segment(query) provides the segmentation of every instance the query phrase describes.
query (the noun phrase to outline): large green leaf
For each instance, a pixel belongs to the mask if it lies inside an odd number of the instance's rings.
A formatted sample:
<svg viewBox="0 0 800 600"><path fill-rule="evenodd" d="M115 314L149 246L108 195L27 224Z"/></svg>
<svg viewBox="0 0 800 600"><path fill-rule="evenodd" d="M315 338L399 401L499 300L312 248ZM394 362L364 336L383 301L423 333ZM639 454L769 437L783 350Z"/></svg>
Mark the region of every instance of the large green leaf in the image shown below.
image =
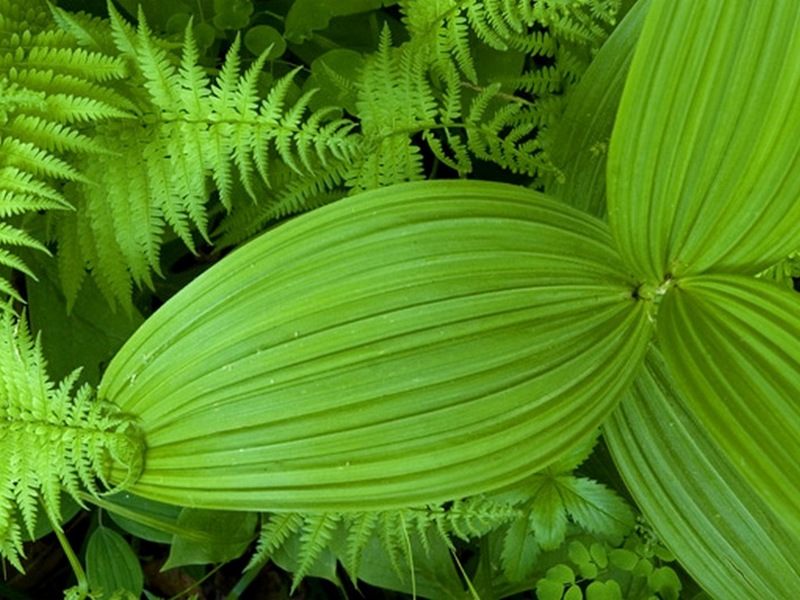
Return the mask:
<svg viewBox="0 0 800 600"><path fill-rule="evenodd" d="M631 67L610 144L608 170L608 202L610 226L624 260L646 281L659 284L667 275L682 276L708 271L755 274L800 247L800 101L800 2L705 0L701 2L667 0L652 3Z"/></svg>
<svg viewBox="0 0 800 600"><path fill-rule="evenodd" d="M665 295L658 316L658 334L667 363L687 403L735 466L783 521L800 534L800 362L800 295L765 282L735 275L704 276L685 279Z"/></svg>
<svg viewBox="0 0 800 600"><path fill-rule="evenodd" d="M687 570L715 598L800 598L800 571L796 558L800 539L793 537L769 510L749 483L743 479L685 405L659 352L654 347L647 357L644 370L634 382L631 391L605 424L605 438L619 470L636 501L661 538Z"/></svg>
<svg viewBox="0 0 800 600"><path fill-rule="evenodd" d="M641 0L636 3L604 44L576 87L569 92L569 102L552 135L552 144L548 149L552 162L559 168L558 177L547 185L546 192L555 196L588 213L604 218L606 214L606 161L609 142L617 111L632 58L651 0Z"/></svg>
<svg viewBox="0 0 800 600"><path fill-rule="evenodd" d="M508 185L460 181L442 181L393 187L347 199L301 217L258 238L210 269L167 303L135 333L111 363L98 393L139 418L148 445L145 472L130 491L153 499L198 507L267 510L356 510L393 508L469 495L511 483L547 465L588 434L609 413L628 386L650 336L651 324L615 251L605 224L538 194Z"/></svg>

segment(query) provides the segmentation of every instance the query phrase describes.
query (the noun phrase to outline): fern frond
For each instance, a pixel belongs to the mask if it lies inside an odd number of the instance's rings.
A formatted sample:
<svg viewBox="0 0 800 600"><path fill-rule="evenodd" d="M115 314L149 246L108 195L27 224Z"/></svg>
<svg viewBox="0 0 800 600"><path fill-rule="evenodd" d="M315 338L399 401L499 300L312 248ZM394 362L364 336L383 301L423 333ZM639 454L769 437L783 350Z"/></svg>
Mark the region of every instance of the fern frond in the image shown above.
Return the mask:
<svg viewBox="0 0 800 600"><path fill-rule="evenodd" d="M116 54L116 49L109 23L104 19L83 12L73 13L48 3L53 18L60 28L64 31L82 47L101 52L107 55Z"/></svg>
<svg viewBox="0 0 800 600"><path fill-rule="evenodd" d="M290 536L300 531L304 523L303 517L297 513L282 513L278 514L270 514L261 529L255 553L244 570L250 570L267 562L272 554L284 545Z"/></svg>
<svg viewBox="0 0 800 600"><path fill-rule="evenodd" d="M37 211L70 208L59 188L66 181L87 181L75 162L75 156L100 154L106 150L94 141L85 126L102 121L127 117L131 103L111 87L110 83L124 77L127 72L125 61L102 50L79 48L76 40L69 32L53 26L52 15L44 2L34 2L23 12L17 3L1 0L0 5L0 154L0 218ZM20 260L3 249L1 263L30 273ZM42 250L42 244L21 233L14 238L20 245ZM3 280L2 291L7 292L10 286Z"/></svg>
<svg viewBox="0 0 800 600"><path fill-rule="evenodd" d="M23 527L31 536L37 520L40 502L54 527L61 527L60 498L62 490L80 502L81 487L96 495L109 488L108 475L112 465L123 468L127 474L123 487L135 479L141 470L144 450L143 437L130 419L117 413L112 405L94 400L92 390L86 385L72 393L79 372L74 372L57 387L48 379L39 341L32 338L24 320L6 312L0 316L0 451L5 459L0 462L0 555L21 571L22 535Z"/></svg>
<svg viewBox="0 0 800 600"><path fill-rule="evenodd" d="M376 512L364 512L362 513L351 513L343 516L343 522L347 532L346 539L346 548L342 563L351 580L356 583L363 552L376 530L380 514Z"/></svg>
<svg viewBox="0 0 800 600"><path fill-rule="evenodd" d="M140 4L138 15L139 26L137 31L136 44L136 60L138 69L144 77L144 84L149 93L150 100L157 107L169 114L177 108L180 95L180 86L176 67L167 53L153 42L154 36L148 25Z"/></svg>
<svg viewBox="0 0 800 600"><path fill-rule="evenodd" d="M340 520L340 515L333 513L324 513L315 515L310 515L305 518L300 533L300 552L297 569L293 574L292 589L290 593L294 592L301 581L305 577L324 550L326 550Z"/></svg>
<svg viewBox="0 0 800 600"><path fill-rule="evenodd" d="M476 157L496 163L513 172L535 177L541 173L555 169L547 156L543 151L541 144L537 137L537 127L542 126L541 116L535 105L525 105L521 103L511 103L496 111L494 115L488 122L472 122L467 125L469 147Z"/></svg>
<svg viewBox="0 0 800 600"><path fill-rule="evenodd" d="M4 217L29 212L63 209L67 209L71 207L59 192L50 186L37 179L30 173L21 170L15 167L3 166L0 169L0 217Z"/></svg>

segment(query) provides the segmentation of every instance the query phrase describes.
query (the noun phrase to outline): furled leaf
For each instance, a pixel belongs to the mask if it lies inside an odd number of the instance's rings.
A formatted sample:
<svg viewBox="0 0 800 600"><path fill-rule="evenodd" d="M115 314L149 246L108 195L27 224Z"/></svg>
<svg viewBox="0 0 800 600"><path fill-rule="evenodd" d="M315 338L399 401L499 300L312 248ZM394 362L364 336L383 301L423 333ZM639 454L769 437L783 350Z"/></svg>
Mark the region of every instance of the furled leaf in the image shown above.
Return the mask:
<svg viewBox="0 0 800 600"><path fill-rule="evenodd" d="M111 598L120 593L122 598L139 598L142 593L144 581L144 575L138 558L126 540L118 533L107 527L100 525L94 531L89 539L86 551L86 574L93 593L102 593L102 598Z"/></svg>
<svg viewBox="0 0 800 600"><path fill-rule="evenodd" d="M609 150L608 191L609 222L624 259L645 281L662 282L667 274L673 277L700 273L709 270L756 274L800 247L800 143L800 35L800 2L731 2L711 0L701 2L653 2L627 80Z"/></svg>
<svg viewBox="0 0 800 600"><path fill-rule="evenodd" d="M130 491L153 499L210 508L269 510L377 510L444 501L511 484L557 459L590 432L609 413L629 383L651 334L646 309L632 298L632 285L613 249L604 223L520 187L465 181L442 181L392 187L346 199L297 219L253 241L206 272L167 303L132 336L106 371L99 394L140 418L148 449L145 471Z"/></svg>
<svg viewBox="0 0 800 600"><path fill-rule="evenodd" d="M653 347L646 360L646 367L634 383L630 393L605 424L605 438L619 470L644 514L684 567L703 588L716 598L800 598L800 570L797 565L796 550L800 544L769 510L750 484L744 480L683 402L660 353Z"/></svg>
<svg viewBox="0 0 800 600"><path fill-rule="evenodd" d="M762 281L739 276L707 276L683 280L665 295L658 317L658 332L667 363L686 401L736 467L787 525L800 535L800 390L800 295Z"/></svg>

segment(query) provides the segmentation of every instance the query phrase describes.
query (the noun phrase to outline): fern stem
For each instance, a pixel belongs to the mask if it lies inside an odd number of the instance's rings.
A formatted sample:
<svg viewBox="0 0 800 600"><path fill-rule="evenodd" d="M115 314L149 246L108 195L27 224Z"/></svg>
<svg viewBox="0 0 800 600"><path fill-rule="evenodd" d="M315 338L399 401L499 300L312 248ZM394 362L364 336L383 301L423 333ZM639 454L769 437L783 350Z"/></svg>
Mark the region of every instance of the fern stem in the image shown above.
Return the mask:
<svg viewBox="0 0 800 600"><path fill-rule="evenodd" d="M502 92L496 92L495 97L504 99L509 101L528 106L536 106L536 103L525 99L515 95ZM486 86L477 85L467 81L462 81L461 85L466 88L479 92L486 91Z"/></svg>
<svg viewBox="0 0 800 600"><path fill-rule="evenodd" d="M51 524L55 533L75 575L77 582L78 593L77 598L82 600L88 596L89 589L86 574L78 558L74 552L61 527L56 523L51 520Z"/></svg>
<svg viewBox="0 0 800 600"><path fill-rule="evenodd" d="M260 573L268 561L268 559L261 562L261 564L256 568L252 568L248 569L244 572L239 580L229 593L225 596L225 600L238 600L240 597L246 590Z"/></svg>

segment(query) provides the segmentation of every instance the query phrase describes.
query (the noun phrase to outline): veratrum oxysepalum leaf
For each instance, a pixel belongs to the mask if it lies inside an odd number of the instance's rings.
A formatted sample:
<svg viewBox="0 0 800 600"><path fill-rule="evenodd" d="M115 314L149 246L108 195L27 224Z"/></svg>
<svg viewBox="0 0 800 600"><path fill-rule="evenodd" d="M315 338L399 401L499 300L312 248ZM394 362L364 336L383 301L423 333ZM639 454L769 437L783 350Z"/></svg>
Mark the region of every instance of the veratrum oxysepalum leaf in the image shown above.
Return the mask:
<svg viewBox="0 0 800 600"><path fill-rule="evenodd" d="M261 236L221 261L170 300L134 334L110 364L98 393L140 419L148 448L143 475L128 491L157 500L207 508L267 510L377 510L452 499L509 484L547 465L591 432L617 403L644 354L652 329L643 304L632 299L633 286L602 222L541 195L508 185L457 180L403 185L358 195L298 218Z"/></svg>
<svg viewBox="0 0 800 600"><path fill-rule="evenodd" d="M800 598L800 572L796 558L800 538L793 537L730 463L682 401L661 354L651 347L643 371L634 382L631 391L604 425L605 438L620 472L637 503L660 537L696 581L715 598Z"/></svg>
<svg viewBox="0 0 800 600"><path fill-rule="evenodd" d="M548 150L554 164L558 167L562 180L547 185L546 192L590 214L603 218L606 214L606 160L611 132L632 58L651 0L638 0L603 45L575 88L570 90L568 104L554 131L551 145Z"/></svg>
<svg viewBox="0 0 800 600"><path fill-rule="evenodd" d="M800 295L760 280L734 275L703 276L684 279L666 294L659 309L657 331L667 363L686 402L737 469L778 516L800 537L800 383Z"/></svg>
<svg viewBox="0 0 800 600"><path fill-rule="evenodd" d="M756 274L800 247L800 68L800 2L703 0L653 2L630 69L610 144L608 166L608 204L610 225L623 259L647 282L659 283L669 274L676 277L708 271Z"/></svg>

